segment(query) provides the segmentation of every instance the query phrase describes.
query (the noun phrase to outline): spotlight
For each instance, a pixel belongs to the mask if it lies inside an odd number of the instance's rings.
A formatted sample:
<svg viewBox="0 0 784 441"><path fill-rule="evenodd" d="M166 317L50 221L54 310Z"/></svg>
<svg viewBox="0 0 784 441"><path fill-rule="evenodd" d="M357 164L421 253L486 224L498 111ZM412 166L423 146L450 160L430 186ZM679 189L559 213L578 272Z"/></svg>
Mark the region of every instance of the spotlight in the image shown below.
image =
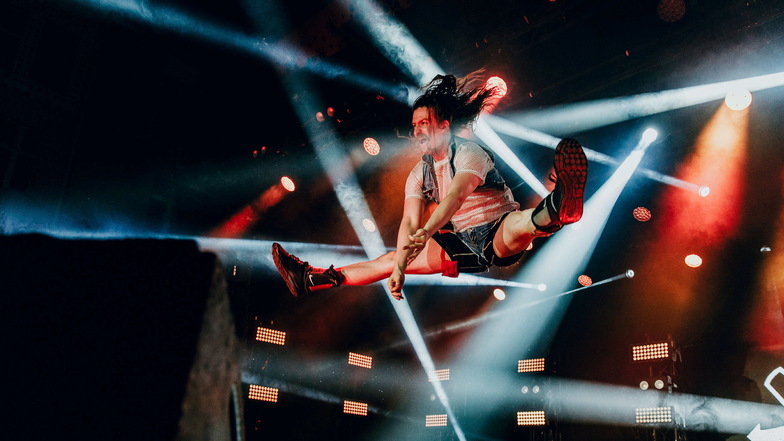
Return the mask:
<svg viewBox="0 0 784 441"><path fill-rule="evenodd" d="M764 246L760 248L760 252L765 253L771 252L771 248L768 246Z"/></svg>
<svg viewBox="0 0 784 441"><path fill-rule="evenodd" d="M660 342L648 344L632 346L632 361L636 362L669 358L670 354L670 346L668 342Z"/></svg>
<svg viewBox="0 0 784 441"><path fill-rule="evenodd" d="M286 176L285 176L280 179L281 184L287 191L291 192L295 191L296 187L292 179Z"/></svg>
<svg viewBox="0 0 784 441"><path fill-rule="evenodd" d="M578 278L578 283L583 286L589 286L593 283L591 278L587 275L580 275Z"/></svg>
<svg viewBox="0 0 784 441"><path fill-rule="evenodd" d="M426 427L443 427L447 426L448 419L446 414L438 414L436 415L426 415L426 419L425 424Z"/></svg>
<svg viewBox="0 0 784 441"><path fill-rule="evenodd" d="M650 210L644 207L636 207L633 211L633 215L635 219L641 222L646 222L651 219L652 215Z"/></svg>
<svg viewBox="0 0 784 441"><path fill-rule="evenodd" d="M257 327L256 340L259 341L283 346L285 343L286 334L285 332L267 328Z"/></svg>
<svg viewBox="0 0 784 441"><path fill-rule="evenodd" d="M368 416L368 404L360 402L345 400L344 403L343 412L346 414L350 414L362 416Z"/></svg>
<svg viewBox="0 0 784 441"><path fill-rule="evenodd" d="M495 288L493 292L494 297L499 300L505 300L506 296L506 294L502 289L498 288Z"/></svg>
<svg viewBox="0 0 784 441"><path fill-rule="evenodd" d="M725 103L730 109L735 110L742 110L746 108L751 104L752 98L751 93L746 89L742 88L738 88L732 90L728 92L725 98Z"/></svg>
<svg viewBox="0 0 784 441"><path fill-rule="evenodd" d="M275 403L278 402L278 398L279 390L275 388L268 387L252 384L250 384L248 398L254 400L271 402Z"/></svg>
<svg viewBox="0 0 784 441"><path fill-rule="evenodd" d="M634 410L636 415L635 422L638 424L665 423L672 422L672 407L656 407L654 408L638 408Z"/></svg>
<svg viewBox="0 0 784 441"><path fill-rule="evenodd" d="M363 355L351 352L349 352L348 359L348 364L368 369L372 368L372 356Z"/></svg>
<svg viewBox="0 0 784 441"><path fill-rule="evenodd" d="M518 373L537 372L543 372L545 369L545 358L538 358L536 359L532 359L518 360Z"/></svg>
<svg viewBox="0 0 784 441"><path fill-rule="evenodd" d="M439 369L441 370L436 370L428 373L428 381L431 382L435 380L442 381L450 381L450 369Z"/></svg>
<svg viewBox="0 0 784 441"><path fill-rule="evenodd" d="M706 186L701 186L698 192L699 196L703 197L707 197L710 193L710 187Z"/></svg>
<svg viewBox="0 0 784 441"><path fill-rule="evenodd" d="M647 128L644 132L642 136L642 139L645 143L650 144L654 142L657 139L658 135L658 131L652 128Z"/></svg>
<svg viewBox="0 0 784 441"><path fill-rule="evenodd" d="M696 268L702 265L703 261L701 257L695 254L691 254L687 256L686 256L684 260L687 266L694 268Z"/></svg>
<svg viewBox="0 0 784 441"><path fill-rule="evenodd" d="M517 411L517 426L542 426L546 425L546 419L544 411Z"/></svg>
<svg viewBox="0 0 784 441"><path fill-rule="evenodd" d="M546 284L542 283L537 286L537 289L541 292L542 292L546 291L547 287Z"/></svg>
<svg viewBox="0 0 784 441"><path fill-rule="evenodd" d="M363 147L367 153L374 156L379 154L380 150L380 146L378 142L373 138L367 137L363 142Z"/></svg>
<svg viewBox="0 0 784 441"><path fill-rule="evenodd" d="M633 278L635 276L635 272L632 270L630 269L626 271L625 276L628 278Z"/></svg>
<svg viewBox="0 0 784 441"><path fill-rule="evenodd" d="M672 383L671 377L667 376L668 377L652 377L646 378L640 381L639 386L641 390L647 390L651 388L661 391L667 386L671 385Z"/></svg>
<svg viewBox="0 0 784 441"><path fill-rule="evenodd" d="M508 90L506 82L501 78L497 76L489 77L486 82L485 87L490 88L495 88L495 92L494 96L498 98L502 98L506 95Z"/></svg>
<svg viewBox="0 0 784 441"><path fill-rule="evenodd" d="M371 232L375 232L376 230L376 226L372 220L365 218L367 219L363 219L362 224L366 231Z"/></svg>
<svg viewBox="0 0 784 441"><path fill-rule="evenodd" d="M320 111L316 113L316 120L319 122L323 122L325 119L324 114Z"/></svg>

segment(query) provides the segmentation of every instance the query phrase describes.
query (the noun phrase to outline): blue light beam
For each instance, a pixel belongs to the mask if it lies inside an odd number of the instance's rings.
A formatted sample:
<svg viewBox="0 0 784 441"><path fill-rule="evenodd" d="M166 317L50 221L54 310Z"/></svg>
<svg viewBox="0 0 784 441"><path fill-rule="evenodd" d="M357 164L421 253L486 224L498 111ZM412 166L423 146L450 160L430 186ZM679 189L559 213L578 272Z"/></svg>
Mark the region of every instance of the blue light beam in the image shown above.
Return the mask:
<svg viewBox="0 0 784 441"><path fill-rule="evenodd" d="M612 208L650 143L640 140L634 149L603 186L585 204L583 217L580 222L566 227L551 237L541 250L531 259L517 276L518 280L529 280L534 277L546 283L548 292L560 293L567 292L569 287L586 266L606 224ZM491 360L504 353L515 353L522 347L544 347L550 342L545 338L546 332L556 324L568 305L570 297L564 296L548 302L531 303L540 299L512 290L504 302L496 303L496 311L528 309L525 320L521 320L518 314L499 314L497 320L489 321L473 334L470 344L466 345L461 357L474 359ZM499 340L499 334L507 337ZM531 309L534 304L537 308Z"/></svg>
<svg viewBox="0 0 784 441"><path fill-rule="evenodd" d="M533 111L526 115L507 115L507 118L517 124L531 128L534 135L537 130L554 131L567 129L571 132L583 131L643 117L724 99L729 92L744 88L751 92L784 86L784 72L770 74L708 84L615 98L563 105L556 108Z"/></svg>

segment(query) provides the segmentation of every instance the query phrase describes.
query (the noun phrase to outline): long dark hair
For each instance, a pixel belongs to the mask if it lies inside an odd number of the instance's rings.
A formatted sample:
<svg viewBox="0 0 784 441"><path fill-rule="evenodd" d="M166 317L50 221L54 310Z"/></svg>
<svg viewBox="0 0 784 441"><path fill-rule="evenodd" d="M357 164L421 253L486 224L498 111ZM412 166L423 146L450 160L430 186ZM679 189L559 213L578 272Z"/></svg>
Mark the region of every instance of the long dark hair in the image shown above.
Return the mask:
<svg viewBox="0 0 784 441"><path fill-rule="evenodd" d="M422 88L426 91L414 101L413 108L427 107L433 110L439 121L448 120L455 130L471 126L484 108L488 106L490 100L497 92L496 87L486 87L481 75L481 69L463 77L457 77L451 74L435 76L428 84Z"/></svg>

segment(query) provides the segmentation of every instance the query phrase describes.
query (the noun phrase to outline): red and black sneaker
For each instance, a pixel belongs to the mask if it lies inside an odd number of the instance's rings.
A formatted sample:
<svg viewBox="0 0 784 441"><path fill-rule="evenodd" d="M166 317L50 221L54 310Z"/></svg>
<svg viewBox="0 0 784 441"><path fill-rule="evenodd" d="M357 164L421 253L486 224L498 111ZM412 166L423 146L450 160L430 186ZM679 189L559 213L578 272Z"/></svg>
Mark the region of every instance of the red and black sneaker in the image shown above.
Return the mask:
<svg viewBox="0 0 784 441"><path fill-rule="evenodd" d="M291 293L295 296L303 295L309 292L307 285L307 275L311 272L312 268L309 264L286 252L279 243L273 243L272 248L272 253L273 261Z"/></svg>
<svg viewBox="0 0 784 441"><path fill-rule="evenodd" d="M273 260L279 272L283 278L290 292L296 297L316 291L340 286L346 280L340 270L336 269L332 265L328 268L314 267L292 255L286 252L279 243L273 243L272 248L272 254Z"/></svg>
<svg viewBox="0 0 784 441"><path fill-rule="evenodd" d="M559 230L565 225L577 222L581 219L583 213L584 197L588 165L586 156L579 142L571 138L565 138L557 144L554 162L554 177L550 177L556 184L554 191L546 197L542 201L534 210L532 217L537 230L549 234ZM536 219L539 218L539 213L546 209L549 221L541 225L537 224Z"/></svg>
<svg viewBox="0 0 784 441"><path fill-rule="evenodd" d="M553 198L555 203L558 221L561 225L565 225L577 222L581 219L583 213L584 193L587 178L588 162L582 147L578 141L566 137L557 144L554 165L556 180L556 185Z"/></svg>

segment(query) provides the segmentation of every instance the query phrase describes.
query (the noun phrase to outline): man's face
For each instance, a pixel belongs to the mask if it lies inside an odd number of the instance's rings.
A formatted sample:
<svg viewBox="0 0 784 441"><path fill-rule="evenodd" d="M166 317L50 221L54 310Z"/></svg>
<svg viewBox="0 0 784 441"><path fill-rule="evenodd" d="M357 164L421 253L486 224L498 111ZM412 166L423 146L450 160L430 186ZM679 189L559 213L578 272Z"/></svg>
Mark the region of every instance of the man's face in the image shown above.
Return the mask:
<svg viewBox="0 0 784 441"><path fill-rule="evenodd" d="M412 119L412 129L415 146L418 146L423 154L437 155L446 151L448 148L451 135L448 121L438 121L436 116L432 109L425 107L414 108Z"/></svg>

